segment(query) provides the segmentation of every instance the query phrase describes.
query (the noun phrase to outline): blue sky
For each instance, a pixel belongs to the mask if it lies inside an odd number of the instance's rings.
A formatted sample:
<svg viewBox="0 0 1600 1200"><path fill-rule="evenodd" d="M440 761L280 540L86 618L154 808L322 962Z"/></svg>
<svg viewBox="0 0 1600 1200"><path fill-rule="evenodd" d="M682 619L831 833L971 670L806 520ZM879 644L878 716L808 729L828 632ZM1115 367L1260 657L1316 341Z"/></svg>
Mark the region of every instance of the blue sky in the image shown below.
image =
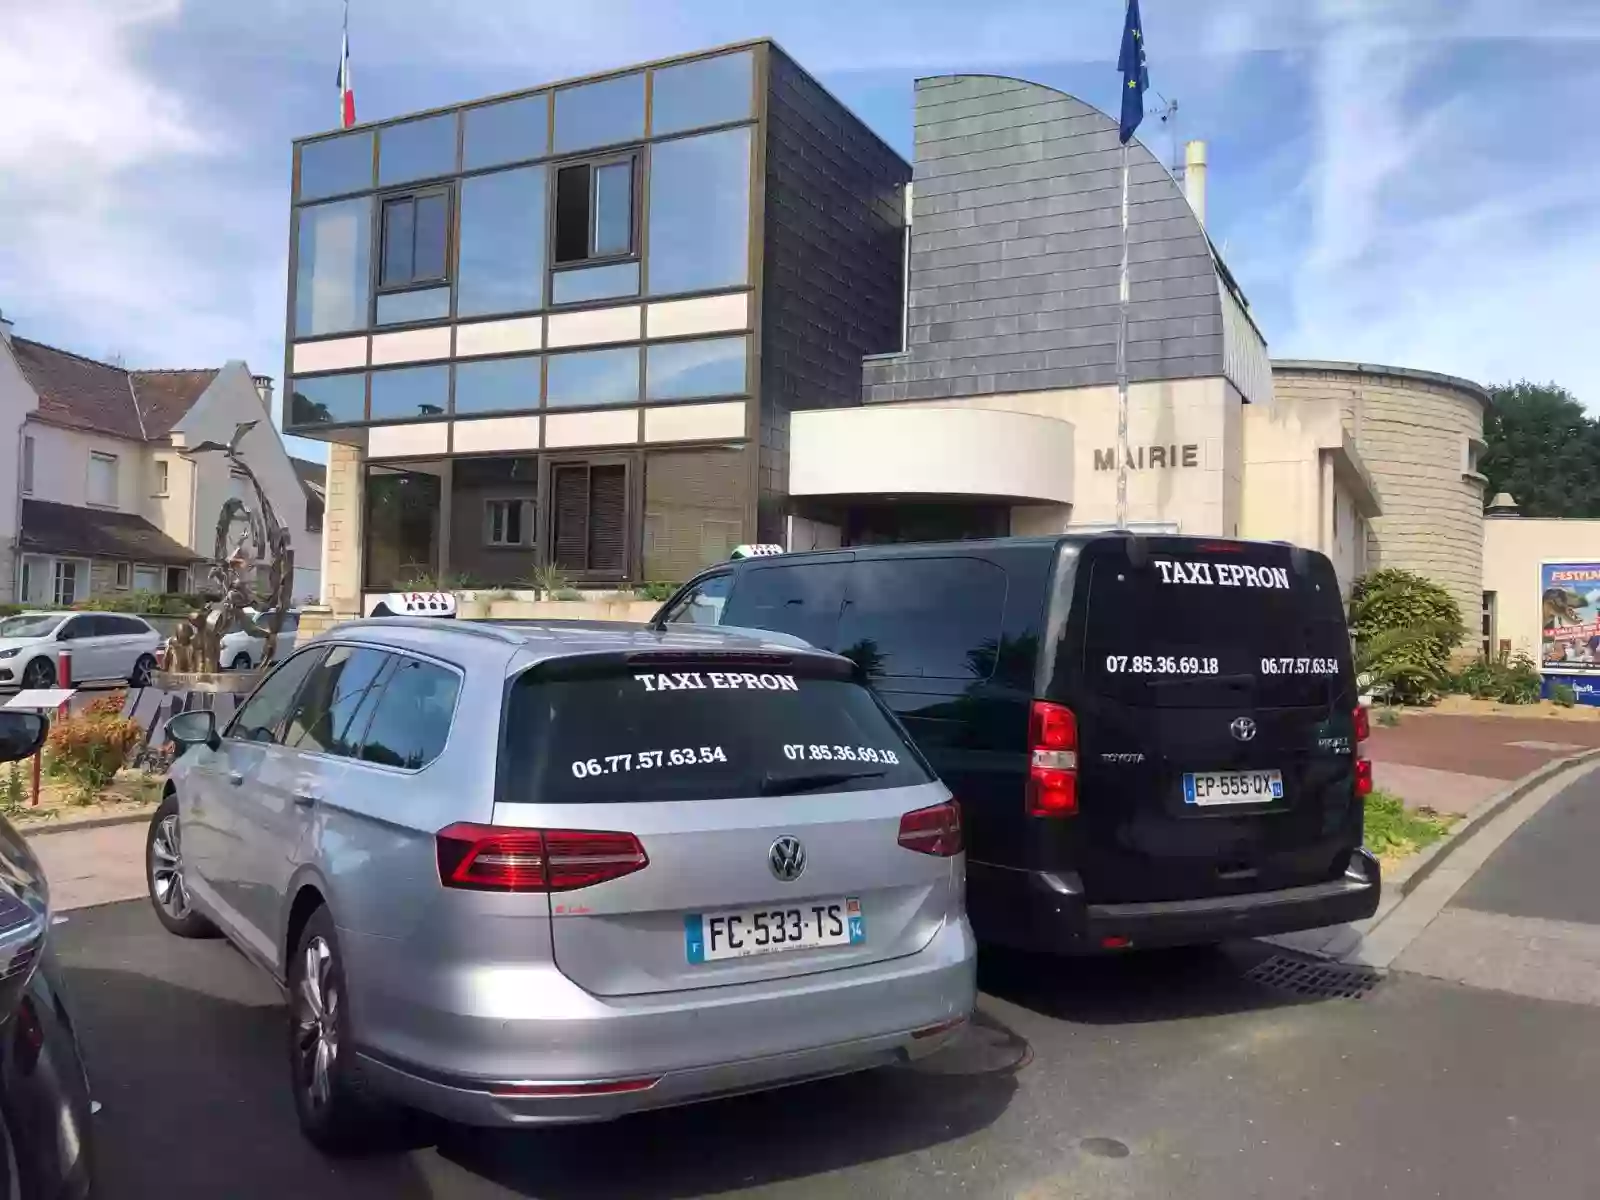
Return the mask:
<svg viewBox="0 0 1600 1200"><path fill-rule="evenodd" d="M1600 122L1600 4L1578 0L1142 0L1153 88L1179 103L1175 138L1210 142L1209 224L1277 356L1360 360L1439 370L1490 383L1526 377L1561 382L1600 413L1600 358L1590 352L1600 266ZM121 355L129 366L191 366L242 356L259 373L282 375L290 139L335 124L339 0L54 0L8 10L0 61L0 307L24 335L96 356ZM784 5L743 0L352 0L353 75L363 121L747 37L772 35L892 144L910 156L913 80L963 70L1027 76L1104 107L1115 103L1122 0L881 0ZM1140 133L1170 161L1174 134L1151 118Z"/></svg>

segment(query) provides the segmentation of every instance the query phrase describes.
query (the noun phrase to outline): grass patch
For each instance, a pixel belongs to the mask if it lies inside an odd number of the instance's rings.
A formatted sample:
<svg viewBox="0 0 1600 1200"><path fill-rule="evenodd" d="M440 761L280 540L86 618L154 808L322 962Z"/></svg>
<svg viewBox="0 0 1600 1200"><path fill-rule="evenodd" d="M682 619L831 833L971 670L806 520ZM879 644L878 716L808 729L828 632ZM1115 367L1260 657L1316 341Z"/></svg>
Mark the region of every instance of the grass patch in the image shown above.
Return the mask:
<svg viewBox="0 0 1600 1200"><path fill-rule="evenodd" d="M1365 799L1365 846L1380 858L1397 859L1416 853L1441 838L1449 829L1452 820L1426 808L1407 810L1399 796L1376 790Z"/></svg>

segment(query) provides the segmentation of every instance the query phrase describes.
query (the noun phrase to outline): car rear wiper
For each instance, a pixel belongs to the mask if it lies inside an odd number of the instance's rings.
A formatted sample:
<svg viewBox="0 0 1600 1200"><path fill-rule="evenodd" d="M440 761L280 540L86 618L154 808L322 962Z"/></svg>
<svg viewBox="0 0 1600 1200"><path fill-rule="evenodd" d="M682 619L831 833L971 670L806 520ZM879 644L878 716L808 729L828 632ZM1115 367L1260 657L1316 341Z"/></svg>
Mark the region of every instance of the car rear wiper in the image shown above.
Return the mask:
<svg viewBox="0 0 1600 1200"><path fill-rule="evenodd" d="M822 789L849 781L883 776L886 772L880 770L857 772L837 771L781 776L774 776L770 772L763 776L758 793L764 796L787 795Z"/></svg>

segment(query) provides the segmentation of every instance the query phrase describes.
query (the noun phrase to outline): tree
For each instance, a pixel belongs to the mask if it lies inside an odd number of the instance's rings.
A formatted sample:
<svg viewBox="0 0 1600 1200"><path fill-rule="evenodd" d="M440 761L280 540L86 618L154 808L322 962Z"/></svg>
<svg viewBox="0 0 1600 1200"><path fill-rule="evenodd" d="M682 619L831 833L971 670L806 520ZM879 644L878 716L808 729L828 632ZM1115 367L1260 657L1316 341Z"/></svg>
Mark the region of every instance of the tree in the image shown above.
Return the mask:
<svg viewBox="0 0 1600 1200"><path fill-rule="evenodd" d="M1484 490L1486 503L1501 491L1511 493L1525 517L1600 517L1600 423L1590 418L1576 397L1555 383L1537 384L1523 381L1489 389L1495 405L1485 420L1486 451L1479 466L1489 481Z"/></svg>

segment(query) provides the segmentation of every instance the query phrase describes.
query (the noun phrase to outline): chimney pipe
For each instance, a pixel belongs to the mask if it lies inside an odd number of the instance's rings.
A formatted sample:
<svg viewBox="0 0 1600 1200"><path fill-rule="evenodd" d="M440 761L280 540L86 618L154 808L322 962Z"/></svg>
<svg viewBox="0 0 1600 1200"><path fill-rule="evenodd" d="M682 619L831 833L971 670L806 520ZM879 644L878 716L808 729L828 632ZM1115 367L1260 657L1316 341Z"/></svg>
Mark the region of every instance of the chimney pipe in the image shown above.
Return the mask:
<svg viewBox="0 0 1600 1200"><path fill-rule="evenodd" d="M270 414L272 407L272 401L274 381L272 376L259 375L251 377L263 405Z"/></svg>
<svg viewBox="0 0 1600 1200"><path fill-rule="evenodd" d="M1206 223L1206 200L1207 146L1204 140L1191 140L1185 144L1185 167L1184 184L1186 197L1199 223L1204 227Z"/></svg>
<svg viewBox="0 0 1600 1200"><path fill-rule="evenodd" d="M14 322L10 319L0 312L0 341L10 342Z"/></svg>
<svg viewBox="0 0 1600 1200"><path fill-rule="evenodd" d="M1485 512L1486 516L1492 518L1520 518L1520 508L1510 493L1500 492L1493 497Z"/></svg>

